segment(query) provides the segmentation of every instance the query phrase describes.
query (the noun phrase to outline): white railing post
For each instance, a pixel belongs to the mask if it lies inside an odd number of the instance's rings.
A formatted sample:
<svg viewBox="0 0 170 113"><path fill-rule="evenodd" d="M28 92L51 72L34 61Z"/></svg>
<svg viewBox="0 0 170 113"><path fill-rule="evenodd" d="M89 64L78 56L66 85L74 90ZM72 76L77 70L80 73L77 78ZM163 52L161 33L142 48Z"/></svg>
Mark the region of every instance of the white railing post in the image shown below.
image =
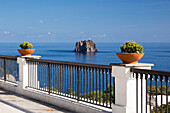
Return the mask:
<svg viewBox="0 0 170 113"><path fill-rule="evenodd" d="M26 58L31 58L38 59L42 56L22 56L17 58L17 62L19 65L19 77L18 86L19 88L18 89L19 91L18 92L22 94L22 90L26 88L28 85L28 63L26 62Z"/></svg>
<svg viewBox="0 0 170 113"><path fill-rule="evenodd" d="M151 69L151 66L155 66L153 64L139 63L135 64L111 64L112 66L112 76L115 77L115 104L112 104L112 113L136 113L136 78L133 77L133 73L131 71L130 73L130 68L146 69ZM145 113L146 109L146 84L145 77L143 77L143 109L143 113ZM141 111L141 80L139 77L138 82L138 113L142 112Z"/></svg>

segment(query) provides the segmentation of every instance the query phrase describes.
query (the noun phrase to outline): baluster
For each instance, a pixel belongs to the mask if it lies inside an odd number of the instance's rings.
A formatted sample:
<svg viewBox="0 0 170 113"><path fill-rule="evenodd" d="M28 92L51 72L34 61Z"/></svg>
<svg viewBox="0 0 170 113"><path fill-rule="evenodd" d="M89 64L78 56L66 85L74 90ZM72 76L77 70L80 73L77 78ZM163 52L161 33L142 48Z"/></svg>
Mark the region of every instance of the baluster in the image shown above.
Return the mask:
<svg viewBox="0 0 170 113"><path fill-rule="evenodd" d="M108 86L107 88L108 84L108 70L106 70L106 106L108 106Z"/></svg>
<svg viewBox="0 0 170 113"><path fill-rule="evenodd" d="M91 68L89 68L89 81L90 85L89 83L90 96L90 103L91 101Z"/></svg>
<svg viewBox="0 0 170 113"><path fill-rule="evenodd" d="M86 93L87 103L88 101L88 67L86 67Z"/></svg>
<svg viewBox="0 0 170 113"><path fill-rule="evenodd" d="M80 72L79 71L80 67L78 65L77 68L77 97L78 95L77 100L79 103L79 95L80 97L79 93L80 91L79 84L80 84L79 81L80 83L79 76L80 78L79 74Z"/></svg>
<svg viewBox="0 0 170 113"><path fill-rule="evenodd" d="M80 96L81 94L81 101L82 99L82 77L83 79L82 71L82 67L80 67L80 85L81 91Z"/></svg>
<svg viewBox="0 0 170 113"><path fill-rule="evenodd" d="M161 86L161 113L163 110L163 87L162 89L163 85L163 76L160 76Z"/></svg>
<svg viewBox="0 0 170 113"><path fill-rule="evenodd" d="M112 86L111 81L111 76L112 78L111 73L111 69L109 69L109 76L110 80L109 78L110 84L109 90L111 91L109 91L110 97L109 102L110 100L110 109L111 107L111 103L112 99L111 101L112 97L112 94L111 96L112 91L111 86Z"/></svg>
<svg viewBox="0 0 170 113"><path fill-rule="evenodd" d="M158 112L157 109L157 87L158 75L155 75L156 87L156 113Z"/></svg>
<svg viewBox="0 0 170 113"><path fill-rule="evenodd" d="M94 102L94 68L92 68L92 74L93 78L92 82L93 86L92 85L93 89L93 104ZM97 93L97 92L96 91L96 93Z"/></svg>
<svg viewBox="0 0 170 113"><path fill-rule="evenodd" d="M70 74L70 96L71 98L71 93L72 89L71 84L71 65L69 66Z"/></svg>
<svg viewBox="0 0 170 113"><path fill-rule="evenodd" d="M4 58L4 83L6 80L6 58Z"/></svg>
<svg viewBox="0 0 170 113"><path fill-rule="evenodd" d="M138 73L134 73L136 74L136 113L138 113Z"/></svg>
<svg viewBox="0 0 170 113"><path fill-rule="evenodd" d="M152 90L152 86L153 76L154 75L150 74L150 95L149 100L150 112L151 113L151 100Z"/></svg>
<svg viewBox="0 0 170 113"><path fill-rule="evenodd" d="M48 82L49 88L48 86L49 89L48 94L52 93L51 92L50 88L51 90L51 73L50 72L51 64L47 64L48 66L48 76L47 74L48 78Z"/></svg>
<svg viewBox="0 0 170 113"><path fill-rule="evenodd" d="M99 106L101 103L101 69L99 69Z"/></svg>
<svg viewBox="0 0 170 113"><path fill-rule="evenodd" d="M98 81L97 73L98 69L96 68L95 67L96 75L96 105L98 100L98 96L97 93L98 95L97 88L97 79Z"/></svg>
<svg viewBox="0 0 170 113"><path fill-rule="evenodd" d="M65 95L65 97L67 92L66 89L66 82L67 78L66 77L66 73L67 65L64 65L64 69L65 79L65 86L64 84L65 88L65 92L64 90Z"/></svg>
<svg viewBox="0 0 170 113"><path fill-rule="evenodd" d="M84 96L84 102L85 100L85 67L83 67L83 88L84 92L83 90Z"/></svg>
<svg viewBox="0 0 170 113"><path fill-rule="evenodd" d="M147 86L148 74L145 74L146 86L146 113L147 113L147 92L148 94Z"/></svg>
<svg viewBox="0 0 170 113"><path fill-rule="evenodd" d="M104 69L102 69L102 85L103 97L103 107L104 105L105 100L104 93Z"/></svg>
<svg viewBox="0 0 170 113"><path fill-rule="evenodd" d="M143 75L144 74L140 73L140 78L141 76L140 80L141 78L141 113L143 113Z"/></svg>
<svg viewBox="0 0 170 113"><path fill-rule="evenodd" d="M166 113L168 113L168 86L169 78L166 76L165 80L166 78Z"/></svg>

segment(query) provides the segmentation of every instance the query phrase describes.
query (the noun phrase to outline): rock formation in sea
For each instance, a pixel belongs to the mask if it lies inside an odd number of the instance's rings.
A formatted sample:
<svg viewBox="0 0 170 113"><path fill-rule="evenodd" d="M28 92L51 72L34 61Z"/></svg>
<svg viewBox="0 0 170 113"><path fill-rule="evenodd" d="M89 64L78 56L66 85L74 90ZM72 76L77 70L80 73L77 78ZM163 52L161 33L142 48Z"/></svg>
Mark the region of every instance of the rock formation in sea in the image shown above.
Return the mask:
<svg viewBox="0 0 170 113"><path fill-rule="evenodd" d="M80 42L77 41L75 50L73 51L76 52L97 52L96 44L90 39L88 41L84 40L85 41L78 41Z"/></svg>

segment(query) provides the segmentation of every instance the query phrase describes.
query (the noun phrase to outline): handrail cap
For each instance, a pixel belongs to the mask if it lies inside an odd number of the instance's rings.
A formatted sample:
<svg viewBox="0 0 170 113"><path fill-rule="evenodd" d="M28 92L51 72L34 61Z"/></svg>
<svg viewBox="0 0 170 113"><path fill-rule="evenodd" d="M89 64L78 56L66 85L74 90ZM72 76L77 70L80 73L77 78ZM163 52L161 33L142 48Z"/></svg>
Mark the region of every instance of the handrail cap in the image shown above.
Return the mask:
<svg viewBox="0 0 170 113"><path fill-rule="evenodd" d="M154 64L148 63L139 63L131 64L117 63L112 63L109 65L113 66L117 66L130 67L150 67L154 66Z"/></svg>

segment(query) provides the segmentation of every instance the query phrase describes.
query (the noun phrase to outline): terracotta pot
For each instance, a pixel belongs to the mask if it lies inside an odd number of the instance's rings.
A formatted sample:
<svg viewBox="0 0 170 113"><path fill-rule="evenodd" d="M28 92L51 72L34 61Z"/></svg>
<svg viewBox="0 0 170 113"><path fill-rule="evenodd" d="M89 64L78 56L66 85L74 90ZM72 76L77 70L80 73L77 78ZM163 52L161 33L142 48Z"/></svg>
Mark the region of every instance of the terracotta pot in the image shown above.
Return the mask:
<svg viewBox="0 0 170 113"><path fill-rule="evenodd" d="M23 56L31 56L31 54L36 50L34 49L18 49L18 52Z"/></svg>
<svg viewBox="0 0 170 113"><path fill-rule="evenodd" d="M117 55L119 59L123 61L123 63L130 64L138 63L139 60L143 57L144 53L116 53L116 55Z"/></svg>

